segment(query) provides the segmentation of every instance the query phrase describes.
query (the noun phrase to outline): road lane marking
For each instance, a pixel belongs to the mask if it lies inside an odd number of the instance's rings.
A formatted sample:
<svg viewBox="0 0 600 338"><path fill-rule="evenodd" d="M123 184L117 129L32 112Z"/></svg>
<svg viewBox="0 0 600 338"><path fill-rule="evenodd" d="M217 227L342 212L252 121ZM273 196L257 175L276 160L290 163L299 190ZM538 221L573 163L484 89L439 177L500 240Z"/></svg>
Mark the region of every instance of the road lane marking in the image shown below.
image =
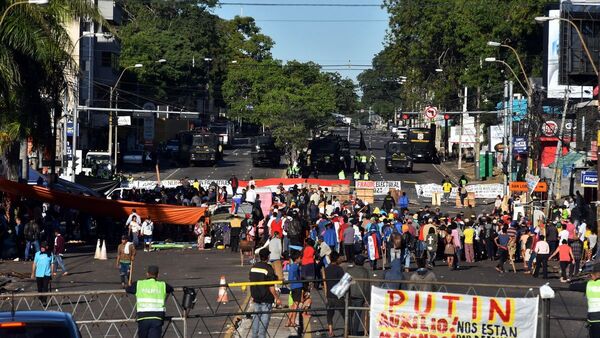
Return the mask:
<svg viewBox="0 0 600 338"><path fill-rule="evenodd" d="M167 180L180 170L182 168L178 168L175 170L164 179Z"/></svg>

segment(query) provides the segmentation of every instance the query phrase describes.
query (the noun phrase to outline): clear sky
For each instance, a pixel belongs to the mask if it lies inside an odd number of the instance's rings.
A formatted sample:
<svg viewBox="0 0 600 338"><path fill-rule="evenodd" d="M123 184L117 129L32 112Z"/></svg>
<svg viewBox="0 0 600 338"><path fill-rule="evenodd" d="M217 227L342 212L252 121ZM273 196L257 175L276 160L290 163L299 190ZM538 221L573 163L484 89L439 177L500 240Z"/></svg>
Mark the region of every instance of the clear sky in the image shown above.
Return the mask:
<svg viewBox="0 0 600 338"><path fill-rule="evenodd" d="M338 71L342 76L356 80L356 76L369 65L374 55L383 49L383 44L388 23L388 16L386 11L380 7L382 1L376 0L222 0L221 3L243 3L247 5L222 5L213 10L216 14L225 19L231 19L236 15L253 16L262 32L274 39L275 45L272 51L274 58L284 60L313 61L325 66L324 70ZM352 7L332 6L259 6L251 4L314 4L377 5L373 7L361 6Z"/></svg>

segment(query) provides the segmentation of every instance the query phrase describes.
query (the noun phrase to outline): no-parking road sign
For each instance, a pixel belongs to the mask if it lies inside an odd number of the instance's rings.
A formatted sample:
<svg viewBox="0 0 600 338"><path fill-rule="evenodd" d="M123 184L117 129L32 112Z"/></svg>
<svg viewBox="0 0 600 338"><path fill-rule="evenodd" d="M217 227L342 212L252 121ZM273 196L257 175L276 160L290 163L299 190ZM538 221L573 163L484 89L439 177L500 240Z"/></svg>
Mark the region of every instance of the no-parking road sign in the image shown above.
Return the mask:
<svg viewBox="0 0 600 338"><path fill-rule="evenodd" d="M429 119L433 119L437 116L438 112L438 111L437 107L429 106L425 108L425 117Z"/></svg>

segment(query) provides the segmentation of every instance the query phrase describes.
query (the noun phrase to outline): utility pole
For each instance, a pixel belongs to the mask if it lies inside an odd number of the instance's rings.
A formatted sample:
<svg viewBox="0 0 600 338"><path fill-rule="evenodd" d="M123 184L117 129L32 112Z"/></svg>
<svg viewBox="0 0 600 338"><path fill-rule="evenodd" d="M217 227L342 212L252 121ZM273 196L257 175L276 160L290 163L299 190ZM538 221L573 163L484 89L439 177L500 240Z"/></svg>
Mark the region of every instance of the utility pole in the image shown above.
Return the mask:
<svg viewBox="0 0 600 338"><path fill-rule="evenodd" d="M458 157L458 169L462 169L462 135L464 131L464 115L466 114L467 110L467 101L468 89L465 85L464 90L464 91L463 111L461 115L460 122L459 142Z"/></svg>
<svg viewBox="0 0 600 338"><path fill-rule="evenodd" d="M480 170L480 137L479 114L475 114L474 116L475 134L475 145L474 149L475 155L475 176L477 180L481 179Z"/></svg>
<svg viewBox="0 0 600 338"><path fill-rule="evenodd" d="M513 179L513 148L514 144L513 139L513 106L514 108L513 82L509 80L509 103L508 129L508 144L509 148L508 159L508 164L509 168L508 169L510 174L509 179L511 182Z"/></svg>
<svg viewBox="0 0 600 338"><path fill-rule="evenodd" d="M503 118L503 131L504 135L503 140L503 161L502 165L503 169L508 160L508 139L509 135L508 130L508 109L509 95L508 97L509 91L509 82L504 80L504 100L503 105L504 109ZM507 167L507 171L504 176L504 184L503 191L505 197L508 193L508 187L509 181L508 177L509 173Z"/></svg>
<svg viewBox="0 0 600 338"><path fill-rule="evenodd" d="M550 212L550 201L554 195L555 200L559 200L561 196L560 191L561 191L560 180L560 172L558 166L559 157L561 156L562 152L562 142L564 134L564 128L567 110L569 98L569 91L567 88L565 91L563 111L562 112L561 123L559 128L559 132L554 162L553 179L551 183L548 198L547 206L548 216Z"/></svg>
<svg viewBox="0 0 600 338"><path fill-rule="evenodd" d="M110 87L109 102L109 106L111 109L108 116L108 147L109 159L112 159L112 152L113 138L112 131L114 122L113 121L113 116L114 112L112 111L113 105L113 99L114 87Z"/></svg>

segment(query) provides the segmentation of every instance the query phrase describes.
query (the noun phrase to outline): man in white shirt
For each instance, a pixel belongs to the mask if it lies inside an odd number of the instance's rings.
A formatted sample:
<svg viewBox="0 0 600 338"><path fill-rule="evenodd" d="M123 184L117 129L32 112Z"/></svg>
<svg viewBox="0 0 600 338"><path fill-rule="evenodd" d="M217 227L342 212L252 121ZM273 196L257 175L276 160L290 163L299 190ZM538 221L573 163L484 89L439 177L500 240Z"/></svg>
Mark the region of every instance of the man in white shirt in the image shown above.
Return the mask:
<svg viewBox="0 0 600 338"><path fill-rule="evenodd" d="M254 204L255 200L256 202L257 193L254 185L250 185L250 187L246 192L246 197L245 201L248 203Z"/></svg>
<svg viewBox="0 0 600 338"><path fill-rule="evenodd" d="M564 223L561 227L561 231L558 233L559 239L559 243L562 243L563 240L569 240L569 232L566 228L566 226Z"/></svg>
<svg viewBox="0 0 600 338"><path fill-rule="evenodd" d="M137 223L141 223L141 219L139 215L137 214L136 209L132 209L132 211L128 218L126 222L126 226L129 226L131 222L135 220Z"/></svg>
<svg viewBox="0 0 600 338"><path fill-rule="evenodd" d="M141 228L141 232L143 236L144 244L144 251L147 252L151 251L151 247L153 230L153 223L149 217L147 217L145 221L142 224Z"/></svg>

